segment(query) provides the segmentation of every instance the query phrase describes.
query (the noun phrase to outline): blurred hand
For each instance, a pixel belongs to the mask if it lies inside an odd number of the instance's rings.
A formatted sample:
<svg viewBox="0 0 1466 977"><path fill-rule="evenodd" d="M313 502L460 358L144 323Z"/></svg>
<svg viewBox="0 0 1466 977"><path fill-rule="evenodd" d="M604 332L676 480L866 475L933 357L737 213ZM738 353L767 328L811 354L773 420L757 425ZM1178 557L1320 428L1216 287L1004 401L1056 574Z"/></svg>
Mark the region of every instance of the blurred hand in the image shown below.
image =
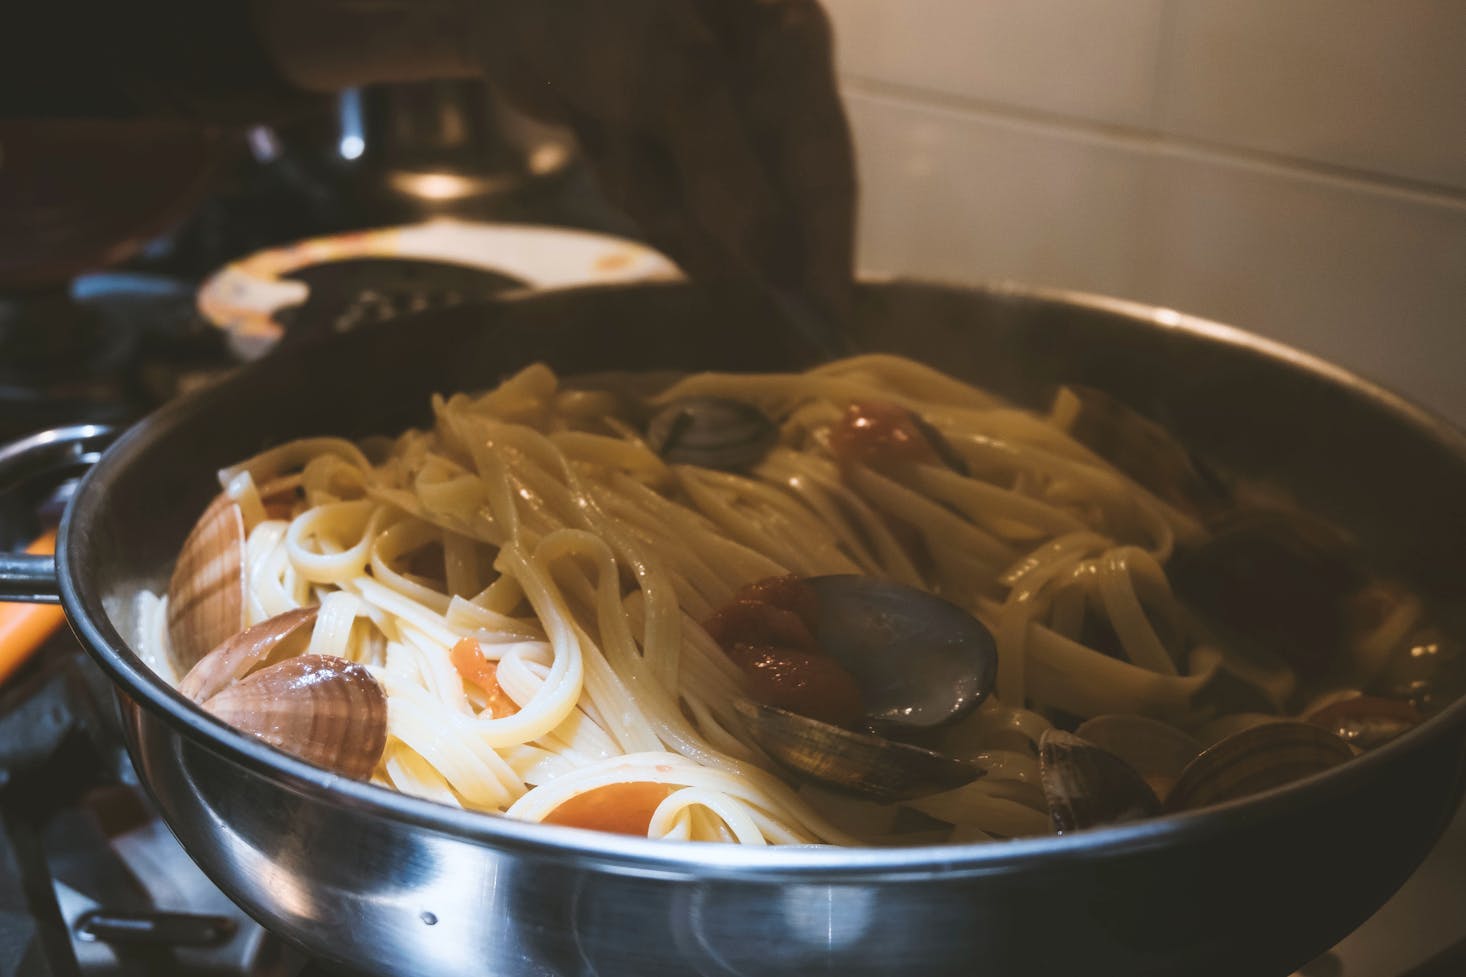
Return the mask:
<svg viewBox="0 0 1466 977"><path fill-rule="evenodd" d="M848 127L835 89L829 24L816 0L258 0L265 35L287 75L308 86L320 88L451 74L484 74L529 113L568 125L576 132L609 197L641 225L648 238L697 278L760 279L784 290L799 292L837 316L845 311L851 280L855 181Z"/></svg>

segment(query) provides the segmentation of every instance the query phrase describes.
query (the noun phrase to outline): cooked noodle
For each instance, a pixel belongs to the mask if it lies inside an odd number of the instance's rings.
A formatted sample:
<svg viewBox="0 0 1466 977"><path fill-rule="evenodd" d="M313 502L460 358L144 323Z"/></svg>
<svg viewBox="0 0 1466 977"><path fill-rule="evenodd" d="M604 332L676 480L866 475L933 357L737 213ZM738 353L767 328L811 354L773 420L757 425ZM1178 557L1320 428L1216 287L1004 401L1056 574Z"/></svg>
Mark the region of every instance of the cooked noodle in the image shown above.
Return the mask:
<svg viewBox="0 0 1466 977"><path fill-rule="evenodd" d="M1192 520L1153 496L1045 420L908 360L877 355L849 358L798 375L689 375L654 397L657 404L698 393L737 398L783 420L779 443L744 475L663 462L631 426L608 415L612 396L565 387L546 366L531 366L488 393L435 398L433 427L362 445L321 437L278 446L221 473L223 488L241 506L247 533L247 622L252 625L297 606L321 604L308 651L361 663L379 680L388 701L388 744L373 781L440 802L540 822L574 798L615 783L666 785L648 824L651 837L761 843L859 843L1004 837L1050 830L1031 745L1048 723L1042 713L1139 712L1193 725L1211 718L1194 696L1224 655L1191 634L1162 569L1175 542L1201 532ZM947 750L981 760L988 775L960 789L896 807L844 799L815 788L792 788L753 744L733 707L747 682L700 624L749 582L774 575L869 574L923 587L971 609L996 635L1000 663L996 694L945 733ZM972 474L935 461L883 471L833 460L827 431L850 403L889 402L914 411L941 434ZM456 670L451 651L464 638L475 638L513 709L493 709L487 693ZM164 600L145 595L140 651L161 672L169 666ZM1114 636L1110 655L1082 643L1097 624Z"/></svg>

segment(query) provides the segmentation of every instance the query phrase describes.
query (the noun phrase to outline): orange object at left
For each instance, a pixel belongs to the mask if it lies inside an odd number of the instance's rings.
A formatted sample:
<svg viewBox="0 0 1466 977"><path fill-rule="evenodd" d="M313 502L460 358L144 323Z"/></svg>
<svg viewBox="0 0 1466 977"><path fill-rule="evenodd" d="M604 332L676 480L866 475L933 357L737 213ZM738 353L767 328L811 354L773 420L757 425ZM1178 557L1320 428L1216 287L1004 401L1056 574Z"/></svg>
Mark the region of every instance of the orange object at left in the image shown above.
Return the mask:
<svg viewBox="0 0 1466 977"><path fill-rule="evenodd" d="M0 602L0 683L6 681L64 622L64 611L57 605ZM56 539L54 531L48 531L27 546L26 552L32 554L50 554L54 552Z"/></svg>

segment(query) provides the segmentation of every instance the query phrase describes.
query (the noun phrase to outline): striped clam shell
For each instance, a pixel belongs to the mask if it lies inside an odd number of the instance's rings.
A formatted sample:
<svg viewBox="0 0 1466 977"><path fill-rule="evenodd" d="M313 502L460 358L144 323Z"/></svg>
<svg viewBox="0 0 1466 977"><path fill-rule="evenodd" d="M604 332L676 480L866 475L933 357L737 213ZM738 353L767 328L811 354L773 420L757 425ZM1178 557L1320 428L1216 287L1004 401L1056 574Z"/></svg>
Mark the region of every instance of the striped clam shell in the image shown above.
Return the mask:
<svg viewBox="0 0 1466 977"><path fill-rule="evenodd" d="M364 667L334 656L300 655L266 667L223 689L203 703L203 708L236 728L300 758L357 780L368 778L380 760L387 738L387 700L380 686Z"/></svg>
<svg viewBox="0 0 1466 977"><path fill-rule="evenodd" d="M1189 763L1201 753L1202 745L1192 736L1166 723L1147 717L1130 714L1111 714L1094 717L1081 724L1075 731L1078 736L1113 754L1126 762L1145 780L1159 799L1164 800Z"/></svg>
<svg viewBox="0 0 1466 977"><path fill-rule="evenodd" d="M1306 722L1288 720L1271 722L1244 729L1221 740L1189 764L1167 799L1167 810L1172 811L1192 810L1257 794L1327 770L1352 758L1355 754L1349 744L1335 734Z"/></svg>
<svg viewBox="0 0 1466 977"><path fill-rule="evenodd" d="M169 583L167 621L171 662L177 675L186 675L199 660L245 627L244 525L240 506L221 494L211 502L184 542Z"/></svg>
<svg viewBox="0 0 1466 977"><path fill-rule="evenodd" d="M287 611L231 636L197 662L179 684L178 691L195 702L207 700L275 654L291 655L293 650L281 646L295 638L302 645L292 653L302 651L318 616L319 605L313 605Z"/></svg>
<svg viewBox="0 0 1466 977"><path fill-rule="evenodd" d="M1050 808L1051 820L1057 833L1062 834L1097 826L1142 819L1160 814L1160 805L1146 781L1125 761L1079 736L1057 729L1049 729L1042 734L1039 745L1040 774L1043 791Z"/></svg>

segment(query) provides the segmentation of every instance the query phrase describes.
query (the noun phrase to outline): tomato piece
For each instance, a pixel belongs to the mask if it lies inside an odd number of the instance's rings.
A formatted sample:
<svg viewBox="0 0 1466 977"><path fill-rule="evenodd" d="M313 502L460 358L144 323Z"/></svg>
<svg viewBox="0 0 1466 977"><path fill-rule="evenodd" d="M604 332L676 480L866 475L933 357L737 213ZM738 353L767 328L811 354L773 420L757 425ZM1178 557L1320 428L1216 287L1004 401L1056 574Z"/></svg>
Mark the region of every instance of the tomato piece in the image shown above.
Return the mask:
<svg viewBox="0 0 1466 977"><path fill-rule="evenodd" d="M795 648L813 652L819 650L814 636L797 613L771 604L745 600L736 600L717 611L704 622L704 627L726 653L737 644L766 645Z"/></svg>
<svg viewBox="0 0 1466 977"><path fill-rule="evenodd" d="M463 638L455 644L450 653L450 660L463 680L483 690L487 697L487 708L492 718L502 718L516 713L519 707L502 688L497 679L497 664L486 659L478 642L472 638Z"/></svg>
<svg viewBox="0 0 1466 977"><path fill-rule="evenodd" d="M294 506L291 500L273 500L265 503L263 507L266 517L271 520L277 520L290 521L293 517Z"/></svg>
<svg viewBox="0 0 1466 977"><path fill-rule="evenodd" d="M740 642L732 645L724 651L725 656L731 660L739 669L748 672L754 667L754 662L761 649L767 646Z"/></svg>
<svg viewBox="0 0 1466 977"><path fill-rule="evenodd" d="M937 460L937 454L932 444L923 432L916 416L906 408L886 402L851 403L829 434L829 445L837 460L843 464L862 464L875 469L887 469L905 464Z"/></svg>
<svg viewBox="0 0 1466 977"><path fill-rule="evenodd" d="M543 820L547 823L646 837L654 811L673 790L669 785L653 782L628 782L610 784L573 797L553 809Z"/></svg>
<svg viewBox="0 0 1466 977"><path fill-rule="evenodd" d="M744 601L767 604L796 614L813 635L818 625L818 596L805 578L795 574L766 578L744 586L735 595L735 601Z"/></svg>
<svg viewBox="0 0 1466 977"><path fill-rule="evenodd" d="M789 575L757 581L740 589L734 601L714 613L703 625L727 655L749 678L749 694L757 701L836 725L852 725L863 713L863 701L853 675L821 650L814 633L818 616L818 600L814 590L802 577Z"/></svg>
<svg viewBox="0 0 1466 977"><path fill-rule="evenodd" d="M860 691L852 675L832 658L793 649L770 646L740 645L729 655L749 676L749 693L757 701L838 726L853 725L864 713Z"/></svg>

